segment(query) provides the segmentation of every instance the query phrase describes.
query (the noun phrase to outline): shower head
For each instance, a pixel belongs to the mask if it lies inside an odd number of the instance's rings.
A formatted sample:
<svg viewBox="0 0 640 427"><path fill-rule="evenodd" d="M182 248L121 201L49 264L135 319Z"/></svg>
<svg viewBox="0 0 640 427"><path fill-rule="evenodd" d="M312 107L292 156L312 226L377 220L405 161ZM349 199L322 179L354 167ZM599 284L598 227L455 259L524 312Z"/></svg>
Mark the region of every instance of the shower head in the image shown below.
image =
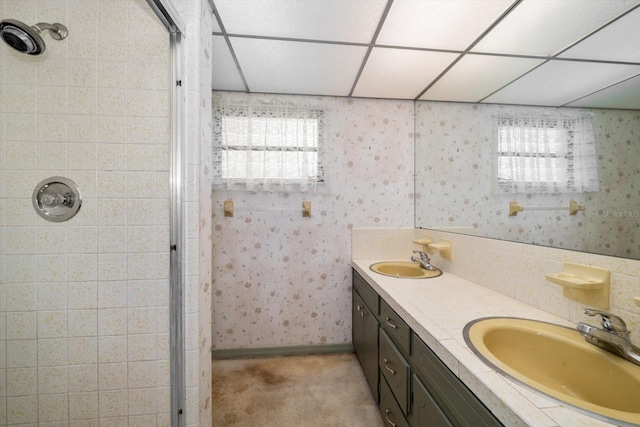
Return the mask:
<svg viewBox="0 0 640 427"><path fill-rule="evenodd" d="M48 30L52 38L56 40L60 40L65 39L68 33L67 29L64 25L57 23L51 24L43 23L39 23L33 26L29 26L19 21L11 19L0 20L0 35L6 44L21 53L32 55L40 55L45 51L46 47L45 43L40 34L43 30Z"/></svg>

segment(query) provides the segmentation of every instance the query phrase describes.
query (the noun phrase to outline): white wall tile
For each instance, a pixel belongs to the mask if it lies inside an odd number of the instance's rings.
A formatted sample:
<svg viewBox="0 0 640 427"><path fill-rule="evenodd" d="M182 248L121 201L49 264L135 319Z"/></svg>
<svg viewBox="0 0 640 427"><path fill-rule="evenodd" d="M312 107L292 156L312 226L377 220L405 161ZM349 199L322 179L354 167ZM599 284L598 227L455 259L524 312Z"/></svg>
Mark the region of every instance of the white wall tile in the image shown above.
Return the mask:
<svg viewBox="0 0 640 427"><path fill-rule="evenodd" d="M99 363L101 364L100 373L100 378L103 378L102 364L110 364L127 361L127 339L126 335L112 336L104 336L104 334L98 338L98 345L99 353L98 351Z"/></svg>
<svg viewBox="0 0 640 427"><path fill-rule="evenodd" d="M58 338L67 336L68 317L68 313L66 310L46 311L41 310L37 314L37 328L38 338Z"/></svg>
<svg viewBox="0 0 640 427"><path fill-rule="evenodd" d="M6 342L6 368L21 367L34 367L38 366L38 352L37 341L35 340L10 340Z"/></svg>
<svg viewBox="0 0 640 427"><path fill-rule="evenodd" d="M58 338L56 339L38 339L37 346L37 364L39 367L48 366L62 366L68 364L68 359L67 338Z"/></svg>
<svg viewBox="0 0 640 427"><path fill-rule="evenodd" d="M67 256L68 262L68 280L71 282L97 280L97 254L72 254ZM93 243L95 246L95 241Z"/></svg>
<svg viewBox="0 0 640 427"><path fill-rule="evenodd" d="M133 361L128 363L128 387L134 389L148 387L154 387L156 384L156 361L143 361L137 362Z"/></svg>
<svg viewBox="0 0 640 427"><path fill-rule="evenodd" d="M137 308L130 308L128 311L128 332L131 334L145 334L154 333L157 331L156 324L156 308L152 307L139 307Z"/></svg>
<svg viewBox="0 0 640 427"><path fill-rule="evenodd" d="M41 425L46 422L52 422L56 421L66 422L68 419L68 395L66 394L52 394L40 395L38 398L38 419ZM54 423L53 425L58 424L62 424L60 423Z"/></svg>
<svg viewBox="0 0 640 427"><path fill-rule="evenodd" d="M68 310L68 320L69 324L68 329L68 337L84 337L97 336L97 309L87 309L85 310Z"/></svg>
<svg viewBox="0 0 640 427"><path fill-rule="evenodd" d="M38 387L37 374L37 368L12 368L6 370L6 377L8 396L15 396L36 395Z"/></svg>
<svg viewBox="0 0 640 427"><path fill-rule="evenodd" d="M67 393L69 390L69 368L66 366L57 366L53 367L42 367L38 368L38 380L37 384L40 391L47 394L51 393L55 394L60 393Z"/></svg>
<svg viewBox="0 0 640 427"><path fill-rule="evenodd" d="M106 391L99 391L99 414L101 418L124 416L128 415L127 394L119 390L117 391Z"/></svg>
<svg viewBox="0 0 640 427"><path fill-rule="evenodd" d="M98 253L114 253L122 250L123 243L127 241L128 229L123 226L102 226L98 228Z"/></svg>
<svg viewBox="0 0 640 427"><path fill-rule="evenodd" d="M38 265L37 270L38 280L42 282L63 282L67 280L67 259L66 255L56 255L53 254L49 255L38 255L37 260Z"/></svg>
<svg viewBox="0 0 640 427"><path fill-rule="evenodd" d="M99 99L98 96L98 89L91 87L68 87L68 93L69 101L68 114L75 115L93 115L97 113Z"/></svg>
<svg viewBox="0 0 640 427"><path fill-rule="evenodd" d="M98 388L98 364L86 364L84 365L72 365L68 367L68 376L69 392L79 392L96 391Z"/></svg>
<svg viewBox="0 0 640 427"><path fill-rule="evenodd" d="M90 281L88 282L72 282L68 284L68 307L70 310L79 309L89 309L97 307L97 281Z"/></svg>
<svg viewBox="0 0 640 427"><path fill-rule="evenodd" d="M88 60L77 59L68 61L68 82L70 87L97 87L98 73L97 67L98 61L94 60Z"/></svg>
<svg viewBox="0 0 640 427"><path fill-rule="evenodd" d="M128 397L129 411L129 415L146 414L154 414L156 411L156 400L155 389L151 388L142 388L138 389L134 388L130 388Z"/></svg>
<svg viewBox="0 0 640 427"><path fill-rule="evenodd" d="M97 141L98 118L94 116L81 115L69 115L68 122L68 134L70 142L83 142L94 151L96 150L95 144L89 144Z"/></svg>
<svg viewBox="0 0 640 427"><path fill-rule="evenodd" d="M82 142L80 143L73 143L68 144L68 168L71 170L95 171L97 167L97 150L95 144L91 144L87 142ZM75 139L87 139L91 138L91 129L84 129L75 127L69 130L77 133L72 137Z"/></svg>
<svg viewBox="0 0 640 427"><path fill-rule="evenodd" d="M65 227L37 227L38 238L37 243L39 253L63 253L67 251L67 235Z"/></svg>
<svg viewBox="0 0 640 427"><path fill-rule="evenodd" d="M79 419L96 418L99 416L98 405L98 392L86 392L82 393L69 393L69 419Z"/></svg>
<svg viewBox="0 0 640 427"><path fill-rule="evenodd" d="M109 281L126 280L126 255L122 254L98 254L98 277L104 281Z"/></svg>
<svg viewBox="0 0 640 427"><path fill-rule="evenodd" d="M7 255L5 259L7 264L6 273L6 280L10 283L33 283L37 282L37 255Z"/></svg>
<svg viewBox="0 0 640 427"><path fill-rule="evenodd" d="M141 334L137 335L129 335L128 340L128 361L155 361L157 357L157 339L155 334Z"/></svg>
<svg viewBox="0 0 640 427"><path fill-rule="evenodd" d="M18 142L14 142L8 141L6 144L5 154L6 152L6 167L9 169L34 169L36 166L37 143L28 141Z"/></svg>
<svg viewBox="0 0 640 427"><path fill-rule="evenodd" d="M110 390L125 389L127 386L127 362L122 362L120 363L103 363L99 364L98 378L99 390Z"/></svg>
<svg viewBox="0 0 640 427"><path fill-rule="evenodd" d="M117 335L126 335L127 331L127 309L99 309L98 314L98 332L100 336Z"/></svg>
<svg viewBox="0 0 640 427"><path fill-rule="evenodd" d="M39 283L37 287L37 292L38 310L62 310L67 308L68 292L68 285L65 281L61 283Z"/></svg>
<svg viewBox="0 0 640 427"><path fill-rule="evenodd" d="M17 424L36 423L38 414L33 408L37 408L37 396L33 395L33 396L7 397L7 423L10 425Z"/></svg>
<svg viewBox="0 0 640 427"><path fill-rule="evenodd" d="M36 284L23 283L25 284L5 284L5 296L6 306L11 308L12 310L21 311L26 311L35 310L37 305L37 299Z"/></svg>
<svg viewBox="0 0 640 427"><path fill-rule="evenodd" d="M6 254L31 254L36 253L37 249L36 240L36 227L11 227L5 229Z"/></svg>

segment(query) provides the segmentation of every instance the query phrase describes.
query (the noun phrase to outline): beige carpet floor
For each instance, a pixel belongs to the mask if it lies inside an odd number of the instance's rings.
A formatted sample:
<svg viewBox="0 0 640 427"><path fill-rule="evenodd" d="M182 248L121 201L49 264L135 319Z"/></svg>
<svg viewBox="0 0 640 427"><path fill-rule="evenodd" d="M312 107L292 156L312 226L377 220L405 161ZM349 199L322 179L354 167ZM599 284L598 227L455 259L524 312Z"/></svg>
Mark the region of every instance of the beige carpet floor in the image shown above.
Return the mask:
<svg viewBox="0 0 640 427"><path fill-rule="evenodd" d="M213 426L271 427L334 426L375 427L384 425L356 356L352 353L292 356L213 361Z"/></svg>

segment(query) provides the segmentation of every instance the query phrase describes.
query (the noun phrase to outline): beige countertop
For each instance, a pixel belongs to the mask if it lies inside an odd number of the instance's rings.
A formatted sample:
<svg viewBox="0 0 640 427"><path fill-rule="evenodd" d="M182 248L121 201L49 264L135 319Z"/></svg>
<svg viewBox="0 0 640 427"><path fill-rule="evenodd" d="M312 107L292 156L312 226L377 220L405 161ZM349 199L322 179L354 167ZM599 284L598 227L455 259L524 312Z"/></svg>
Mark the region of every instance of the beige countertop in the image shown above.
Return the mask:
<svg viewBox="0 0 640 427"><path fill-rule="evenodd" d="M550 427L555 426L608 426L612 425L530 390L499 374L479 359L468 347L463 338L463 328L470 321L481 317L496 316L520 317L539 320L571 327L575 326L568 321L446 272L440 277L428 279L402 279L381 275L370 270L368 266L381 260L354 259L352 265L405 321L412 329L506 426Z"/></svg>

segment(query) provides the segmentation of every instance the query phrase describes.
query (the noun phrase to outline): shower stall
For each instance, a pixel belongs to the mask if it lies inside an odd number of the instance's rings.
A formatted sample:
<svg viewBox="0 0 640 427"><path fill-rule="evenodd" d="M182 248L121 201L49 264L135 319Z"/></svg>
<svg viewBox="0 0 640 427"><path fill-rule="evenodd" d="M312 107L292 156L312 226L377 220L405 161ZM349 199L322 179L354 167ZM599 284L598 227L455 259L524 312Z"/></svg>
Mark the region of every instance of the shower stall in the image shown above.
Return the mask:
<svg viewBox="0 0 640 427"><path fill-rule="evenodd" d="M184 274L197 274L198 259L185 261L182 188L185 163L181 147L183 94L180 82L182 22L168 0L5 0L0 3L0 84L0 426L24 425L53 426L154 426L185 425L186 408L198 408L198 393L185 397L185 354L194 347L185 349L183 334Z"/></svg>

